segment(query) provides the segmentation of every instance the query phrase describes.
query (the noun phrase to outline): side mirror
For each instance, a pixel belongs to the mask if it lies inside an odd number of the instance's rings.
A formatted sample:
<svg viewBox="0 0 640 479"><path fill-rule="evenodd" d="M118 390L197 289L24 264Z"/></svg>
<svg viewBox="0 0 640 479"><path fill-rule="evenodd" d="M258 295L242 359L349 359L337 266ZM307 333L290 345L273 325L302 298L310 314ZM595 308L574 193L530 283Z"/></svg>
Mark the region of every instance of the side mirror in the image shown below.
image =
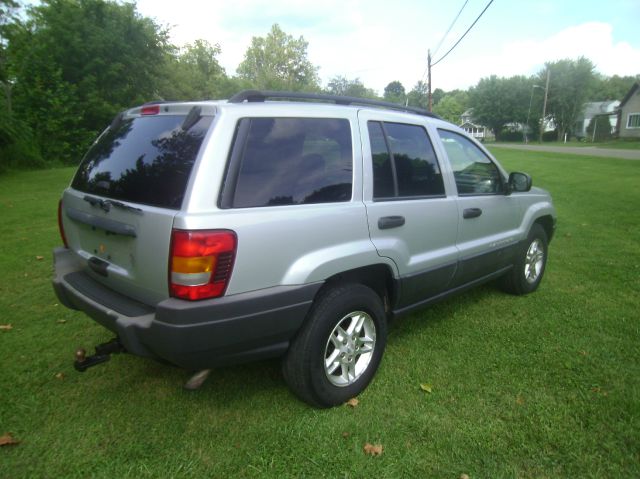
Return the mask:
<svg viewBox="0 0 640 479"><path fill-rule="evenodd" d="M532 186L532 179L528 174L519 172L513 172L509 174L508 185L508 194L515 192L526 192L530 190Z"/></svg>

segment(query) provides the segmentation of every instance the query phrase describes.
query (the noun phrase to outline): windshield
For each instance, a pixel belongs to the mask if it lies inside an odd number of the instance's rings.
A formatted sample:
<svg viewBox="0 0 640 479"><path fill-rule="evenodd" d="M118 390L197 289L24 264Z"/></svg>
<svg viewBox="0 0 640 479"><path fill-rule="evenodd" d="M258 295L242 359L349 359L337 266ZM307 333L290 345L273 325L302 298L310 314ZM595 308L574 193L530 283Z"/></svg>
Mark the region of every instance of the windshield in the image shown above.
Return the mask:
<svg viewBox="0 0 640 479"><path fill-rule="evenodd" d="M186 131L181 129L186 115L160 115L127 119L105 131L88 151L79 168L72 183L72 187L80 191L105 197L154 206L176 209L180 208L191 171L204 137L211 123L213 117L209 116L200 117L197 122Z"/></svg>

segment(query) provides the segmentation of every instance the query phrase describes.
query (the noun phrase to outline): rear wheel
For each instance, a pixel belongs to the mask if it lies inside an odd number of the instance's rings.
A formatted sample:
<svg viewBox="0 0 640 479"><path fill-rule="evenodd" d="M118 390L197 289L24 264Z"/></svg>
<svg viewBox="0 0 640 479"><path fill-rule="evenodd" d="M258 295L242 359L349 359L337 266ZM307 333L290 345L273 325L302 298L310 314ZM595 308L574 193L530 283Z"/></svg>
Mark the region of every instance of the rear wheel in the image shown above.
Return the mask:
<svg viewBox="0 0 640 479"><path fill-rule="evenodd" d="M304 401L319 407L330 407L343 403L362 392L372 379L380 363L386 342L387 331L385 314L381 299L372 289L359 284L348 284L331 288L322 293L316 300L303 327L293 341L283 363L284 376L291 390Z"/></svg>
<svg viewBox="0 0 640 479"><path fill-rule="evenodd" d="M518 253L514 267L503 279L503 287L507 292L520 295L529 293L535 291L538 287L544 274L547 259L548 243L546 232L540 224L536 223L532 226L524 246Z"/></svg>

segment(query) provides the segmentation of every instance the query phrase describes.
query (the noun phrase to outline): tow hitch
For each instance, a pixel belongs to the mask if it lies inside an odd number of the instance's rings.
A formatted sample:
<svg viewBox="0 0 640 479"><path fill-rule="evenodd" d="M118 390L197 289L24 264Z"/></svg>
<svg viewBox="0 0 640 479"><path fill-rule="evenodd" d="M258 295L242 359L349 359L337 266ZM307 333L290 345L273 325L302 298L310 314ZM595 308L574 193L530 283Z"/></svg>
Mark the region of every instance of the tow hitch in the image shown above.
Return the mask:
<svg viewBox="0 0 640 479"><path fill-rule="evenodd" d="M91 356L86 356L86 350L82 348L78 349L75 353L74 367L77 371L82 372L91 367L105 362L109 360L111 354L126 352L124 347L117 337L108 342L95 346L95 354Z"/></svg>

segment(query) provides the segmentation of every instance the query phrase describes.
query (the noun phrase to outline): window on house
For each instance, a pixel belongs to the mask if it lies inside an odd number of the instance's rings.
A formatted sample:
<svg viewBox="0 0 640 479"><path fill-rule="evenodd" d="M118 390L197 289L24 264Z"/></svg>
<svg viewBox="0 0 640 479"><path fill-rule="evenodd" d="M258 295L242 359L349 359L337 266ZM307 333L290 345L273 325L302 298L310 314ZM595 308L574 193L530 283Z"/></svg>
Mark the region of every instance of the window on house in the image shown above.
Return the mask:
<svg viewBox="0 0 640 479"><path fill-rule="evenodd" d="M627 128L640 128L640 113L634 113L628 115Z"/></svg>

